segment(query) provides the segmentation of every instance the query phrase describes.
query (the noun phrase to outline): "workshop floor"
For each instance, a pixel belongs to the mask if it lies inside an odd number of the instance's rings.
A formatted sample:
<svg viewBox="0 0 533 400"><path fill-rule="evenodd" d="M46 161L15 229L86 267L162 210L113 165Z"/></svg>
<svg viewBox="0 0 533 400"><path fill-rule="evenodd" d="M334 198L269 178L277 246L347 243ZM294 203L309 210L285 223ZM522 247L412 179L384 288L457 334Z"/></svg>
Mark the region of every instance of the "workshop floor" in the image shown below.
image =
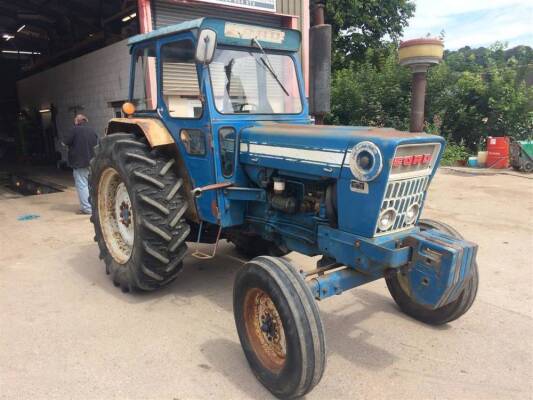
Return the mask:
<svg viewBox="0 0 533 400"><path fill-rule="evenodd" d="M94 233L88 217L76 215L77 201L75 191L70 187L64 193L0 200L0 399L267 399L271 398L250 372L238 341L232 315L232 285L234 276L240 265L230 245L224 244L216 260L202 262L187 257L185 270L174 284L156 293L130 295L119 291L106 276L93 239ZM477 300L469 313L459 320L439 328L426 326L400 314L381 280L320 303L328 343L328 364L322 381L307 399L524 399L533 397L533 179L508 175L474 175L445 171L438 174L432 186L424 216L439 219L456 227L469 239L479 244L480 288ZM313 267L312 260L298 255L290 255L307 269ZM41 215L38 219L18 222L17 217L28 213Z"/></svg>

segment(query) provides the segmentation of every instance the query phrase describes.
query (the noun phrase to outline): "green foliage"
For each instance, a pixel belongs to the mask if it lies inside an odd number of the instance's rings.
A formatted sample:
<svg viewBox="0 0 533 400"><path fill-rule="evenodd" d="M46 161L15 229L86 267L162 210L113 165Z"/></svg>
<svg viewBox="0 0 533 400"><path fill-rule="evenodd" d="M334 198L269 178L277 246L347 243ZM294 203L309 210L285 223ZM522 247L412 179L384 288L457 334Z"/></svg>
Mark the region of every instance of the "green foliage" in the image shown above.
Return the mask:
<svg viewBox="0 0 533 400"><path fill-rule="evenodd" d="M445 148L445 150L441 161L441 165L445 166L449 166L456 165L458 162L466 160L469 156L469 152L467 148L462 144L456 144L452 142L448 142Z"/></svg>
<svg viewBox="0 0 533 400"><path fill-rule="evenodd" d="M408 70L399 66L393 52L389 51L388 54L378 54L373 50L367 50L367 59L355 68L341 69L333 73L332 98L332 113L329 119L329 123L350 125L392 126L407 130L409 123L410 91L410 74Z"/></svg>
<svg viewBox="0 0 533 400"><path fill-rule="evenodd" d="M414 14L415 6L413 0L327 0L326 5L326 22L332 25L333 34L334 64L336 68L346 67L363 56L367 49L371 48L375 50L384 46L383 38L387 36L393 41L397 41L408 21Z"/></svg>
<svg viewBox="0 0 533 400"><path fill-rule="evenodd" d="M533 89L527 86L524 78L527 72L527 64L531 63L533 53L529 47L523 46L504 52L505 44L497 43L489 48L471 49L467 47L454 52L448 52L443 63L431 69L428 75L428 82L426 116L438 117L442 122L439 133L456 142L463 140L468 148L476 150L486 136L501 136L505 135L520 138L530 135L533 128L533 114L530 109L533 102Z"/></svg>
<svg viewBox="0 0 533 400"><path fill-rule="evenodd" d="M528 46L521 46L505 51L505 44L497 43L489 48L472 49L468 47L455 51L447 51L443 63L429 70L426 103L426 131L446 137L450 142L463 143L465 147L473 151L480 148L486 137L507 135L519 139L531 136L533 129L533 88L527 85L528 65L533 64L533 51ZM399 129L407 129L410 111L410 71L398 65L396 50L392 44L387 47L382 46L377 50L367 50L359 61L345 68L338 68L333 72L332 87L332 113L328 120L332 123L354 125L389 126Z"/></svg>

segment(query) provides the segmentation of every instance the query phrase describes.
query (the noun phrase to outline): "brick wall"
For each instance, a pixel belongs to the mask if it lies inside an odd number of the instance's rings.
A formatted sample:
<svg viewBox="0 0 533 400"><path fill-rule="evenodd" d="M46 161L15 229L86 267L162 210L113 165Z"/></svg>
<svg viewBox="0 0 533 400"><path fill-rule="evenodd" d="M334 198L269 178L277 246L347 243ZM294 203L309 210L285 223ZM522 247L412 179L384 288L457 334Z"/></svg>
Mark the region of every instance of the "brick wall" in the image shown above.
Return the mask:
<svg viewBox="0 0 533 400"><path fill-rule="evenodd" d="M95 128L98 133L102 135L109 119L114 116L113 110L110 106L109 102L125 100L128 94L130 57L126 39L124 40L26 78L17 82L17 89L20 108L48 109L52 103L57 111L56 124L60 136L72 126L75 113L75 107L89 118L89 124ZM62 153L64 160L66 154L60 145L56 142L56 149Z"/></svg>

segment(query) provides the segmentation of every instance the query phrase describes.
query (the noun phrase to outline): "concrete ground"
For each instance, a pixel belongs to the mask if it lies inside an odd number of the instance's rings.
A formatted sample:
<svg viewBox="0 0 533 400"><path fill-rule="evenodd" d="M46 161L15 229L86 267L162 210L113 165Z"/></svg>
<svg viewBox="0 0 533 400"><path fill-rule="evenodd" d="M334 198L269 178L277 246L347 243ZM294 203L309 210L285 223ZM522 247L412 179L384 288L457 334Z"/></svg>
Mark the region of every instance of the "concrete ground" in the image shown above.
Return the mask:
<svg viewBox="0 0 533 400"><path fill-rule="evenodd" d="M200 262L188 256L184 272L174 284L156 293L131 295L122 293L109 280L99 259L88 217L76 215L77 201L74 190L61 193L0 201L0 399L271 399L270 395L255 379L249 369L238 341L232 314L232 285L234 276L240 265L230 245L224 244L216 260ZM455 226L469 239L479 243L480 289L474 307L461 319L441 328L425 326L401 314L390 297L383 279L320 303L328 343L328 365L322 380L307 399L524 399L533 397L533 181L519 176L501 175L467 175L444 171L438 174L431 188L424 216L439 219ZM308 268L313 266L311 259L292 254L291 258ZM18 222L17 217L25 213L40 214L40 219Z"/></svg>

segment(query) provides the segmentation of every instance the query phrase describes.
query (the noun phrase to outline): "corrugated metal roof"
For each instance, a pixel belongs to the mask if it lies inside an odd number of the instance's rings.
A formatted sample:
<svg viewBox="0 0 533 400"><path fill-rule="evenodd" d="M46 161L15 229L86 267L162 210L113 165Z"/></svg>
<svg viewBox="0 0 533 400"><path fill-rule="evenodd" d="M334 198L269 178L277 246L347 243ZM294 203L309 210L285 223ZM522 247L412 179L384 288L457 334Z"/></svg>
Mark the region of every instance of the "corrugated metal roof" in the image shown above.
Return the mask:
<svg viewBox="0 0 533 400"><path fill-rule="evenodd" d="M267 26L278 27L282 26L282 17L275 13L267 13L255 12L249 9L221 7L209 3L203 4L197 2L193 4L182 4L169 0L158 0L152 2L153 27L156 29L184 21L195 19L200 17L209 18L221 18L237 21L241 23L257 24Z"/></svg>

